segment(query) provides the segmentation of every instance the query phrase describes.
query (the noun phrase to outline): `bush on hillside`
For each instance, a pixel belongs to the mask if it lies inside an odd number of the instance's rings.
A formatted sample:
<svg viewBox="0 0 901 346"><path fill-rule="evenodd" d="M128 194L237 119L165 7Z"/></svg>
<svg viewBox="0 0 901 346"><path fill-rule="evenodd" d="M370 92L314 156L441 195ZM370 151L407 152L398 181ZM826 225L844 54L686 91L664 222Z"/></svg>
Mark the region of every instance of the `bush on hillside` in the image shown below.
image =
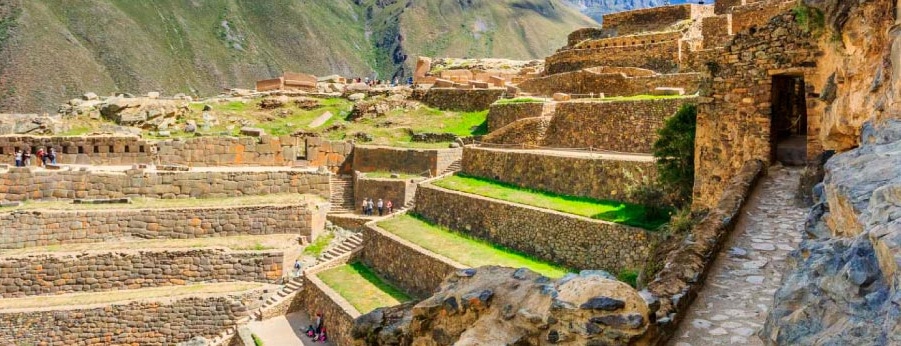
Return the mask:
<svg viewBox="0 0 901 346"><path fill-rule="evenodd" d="M663 127L658 132L658 138L653 147L654 155L657 160L658 174L658 180L660 185L666 188L673 204L678 207L691 203L692 190L694 181L694 156L697 107L692 104L687 104L682 106L676 114L666 120Z"/></svg>

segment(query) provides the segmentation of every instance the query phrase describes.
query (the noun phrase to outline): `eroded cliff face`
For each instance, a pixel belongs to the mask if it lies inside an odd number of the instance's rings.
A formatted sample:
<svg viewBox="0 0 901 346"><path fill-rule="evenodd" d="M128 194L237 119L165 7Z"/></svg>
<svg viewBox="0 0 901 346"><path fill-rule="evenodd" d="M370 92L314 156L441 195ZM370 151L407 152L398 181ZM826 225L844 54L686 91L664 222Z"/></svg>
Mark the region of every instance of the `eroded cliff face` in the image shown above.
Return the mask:
<svg viewBox="0 0 901 346"><path fill-rule="evenodd" d="M901 169L901 106L898 94L901 89L901 43L898 38L897 2L888 0L863 1L807 0L808 4L822 10L825 15L826 33L821 41L825 54L818 66L828 72L833 84L825 89L822 96L829 104L824 114L821 134L825 147L843 151L826 162L826 180L813 190L817 204L812 209L806 225L806 239L789 258L791 269L778 291L761 337L768 344L901 345Z"/></svg>
<svg viewBox="0 0 901 346"><path fill-rule="evenodd" d="M412 307L403 306L377 310L357 319L353 337L368 345L531 345L606 345L641 344L648 327L648 303L632 288L601 271L587 271L578 275L572 274L558 280L552 280L526 269L516 269L491 266L464 270L446 279L437 293Z"/></svg>

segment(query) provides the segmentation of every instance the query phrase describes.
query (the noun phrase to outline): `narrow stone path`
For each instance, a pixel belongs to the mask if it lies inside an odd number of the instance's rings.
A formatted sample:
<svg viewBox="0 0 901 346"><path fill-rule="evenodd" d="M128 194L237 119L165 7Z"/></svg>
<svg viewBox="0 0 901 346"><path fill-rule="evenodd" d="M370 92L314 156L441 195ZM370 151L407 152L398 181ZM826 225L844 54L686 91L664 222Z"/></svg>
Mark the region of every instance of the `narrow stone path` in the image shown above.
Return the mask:
<svg viewBox="0 0 901 346"><path fill-rule="evenodd" d="M670 343L674 346L727 345L763 345L756 334L762 327L773 300L774 294L781 283L788 253L800 244L807 209L796 203L795 199L798 189L801 168L772 168L768 176L762 178L743 210L735 229L714 262L704 287L688 311Z"/></svg>
<svg viewBox="0 0 901 346"><path fill-rule="evenodd" d="M306 327L312 324L306 314L302 312L294 312L286 315L272 318L265 321L253 321L247 325L251 332L260 338L264 345L283 346L295 346L332 345L332 342L314 342L303 334Z"/></svg>

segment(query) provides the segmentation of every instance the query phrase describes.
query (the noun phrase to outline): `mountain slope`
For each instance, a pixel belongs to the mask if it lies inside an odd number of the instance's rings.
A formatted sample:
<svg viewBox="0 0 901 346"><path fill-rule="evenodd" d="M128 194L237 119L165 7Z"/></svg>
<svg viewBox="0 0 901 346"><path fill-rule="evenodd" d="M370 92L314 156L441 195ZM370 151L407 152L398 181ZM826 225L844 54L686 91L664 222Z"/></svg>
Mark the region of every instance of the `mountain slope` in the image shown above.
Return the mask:
<svg viewBox="0 0 901 346"><path fill-rule="evenodd" d="M161 91L168 94L210 95L228 87L252 87L254 80L276 76L286 71L378 77L407 76L417 55L460 57L502 57L516 59L542 58L564 44L567 33L577 28L597 24L561 0L330 0L326 1L296 0L243 1L239 0L168 0L146 1L120 0L8 0L0 2L0 112L53 112L58 103L87 91L100 93Z"/></svg>

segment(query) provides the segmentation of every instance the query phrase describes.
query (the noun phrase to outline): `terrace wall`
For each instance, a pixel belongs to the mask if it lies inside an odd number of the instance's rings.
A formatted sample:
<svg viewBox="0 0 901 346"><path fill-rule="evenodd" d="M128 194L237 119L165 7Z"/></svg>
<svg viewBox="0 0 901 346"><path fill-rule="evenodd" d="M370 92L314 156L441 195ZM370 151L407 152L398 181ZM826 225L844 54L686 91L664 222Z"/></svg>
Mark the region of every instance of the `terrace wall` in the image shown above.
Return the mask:
<svg viewBox="0 0 901 346"><path fill-rule="evenodd" d="M597 95L602 93L606 96L630 96L644 94L648 94L656 88L661 87L672 87L683 88L687 94L694 94L699 90L700 75L696 73L687 73L641 76L630 77L620 73L596 73L591 69L560 73L529 80L517 85L524 92L539 95L550 96L556 93L580 94L584 95L593 94Z"/></svg>
<svg viewBox="0 0 901 346"><path fill-rule="evenodd" d="M546 134L545 145L550 147L569 148L591 148L621 152L636 153L651 153L653 144L657 138L657 132L663 125L665 119L673 115L684 103L693 102L695 98L672 98L652 100L603 102L570 102L558 103L556 113Z"/></svg>
<svg viewBox="0 0 901 346"><path fill-rule="evenodd" d="M660 73L673 73L678 72L682 58L682 46L680 41L664 41L666 42L649 43L641 45L621 46L587 49L573 49L558 52L546 58L546 68L545 75L551 75L559 73L575 71L587 68L601 66L628 67L635 67L653 70ZM684 53L687 54L687 46Z"/></svg>
<svg viewBox="0 0 901 346"><path fill-rule="evenodd" d="M600 221L554 211L526 206L440 188L429 184L423 184L417 189L416 208L417 214L435 223L536 257L549 262L576 269L601 269L616 273L626 269L641 268L659 236L655 233L632 227Z"/></svg>
<svg viewBox="0 0 901 346"><path fill-rule="evenodd" d="M306 138L305 145L305 157L310 166L326 166L331 172L345 174L350 174L353 170L351 166L353 161L352 157L354 146L352 142L346 141L331 141L318 137Z"/></svg>
<svg viewBox="0 0 901 346"><path fill-rule="evenodd" d="M316 276L317 273L351 262L356 257L356 253L350 253L336 258L326 263L306 271L303 277L303 288L301 293L297 295L288 311L295 311L302 310L312 318L319 312L323 317L323 324L327 329L330 342L337 346L349 346L354 345L352 334L354 320L361 315L353 306Z"/></svg>
<svg viewBox="0 0 901 346"><path fill-rule="evenodd" d="M475 111L487 110L491 104L498 100L506 93L506 89L501 88L493 89L467 89L445 88L435 88L433 87L426 92L421 101L431 107L443 110L462 111L468 112Z"/></svg>
<svg viewBox="0 0 901 346"><path fill-rule="evenodd" d="M539 146L543 144L545 134L552 120L553 116L545 116L543 117L534 117L517 120L483 137L481 142L499 144L518 144L522 146Z"/></svg>
<svg viewBox="0 0 901 346"><path fill-rule="evenodd" d="M460 160L462 156L462 149L414 149L366 146L356 146L354 150L353 165L354 170L362 172L374 172L378 171L404 173L420 175L428 172L433 175L441 173L455 161Z"/></svg>
<svg viewBox="0 0 901 346"><path fill-rule="evenodd" d="M497 130L517 120L527 118L536 117L551 113L553 110L553 104L542 102L529 102L525 103L520 103L492 104L487 116L488 128L489 132Z"/></svg>
<svg viewBox="0 0 901 346"><path fill-rule="evenodd" d="M32 171L27 168L12 168L0 175L0 201L55 200L82 198L110 198L133 197L168 198L217 198L287 193L313 194L328 198L330 192L328 175L311 172L286 169L279 171L184 172L172 171L164 171L146 172L142 170L128 170L124 172L68 171Z"/></svg>
<svg viewBox="0 0 901 346"><path fill-rule="evenodd" d="M323 230L327 204L317 205L252 206L209 208L149 209L108 209L67 211L49 210L33 210L9 212L0 214L0 229L4 230L0 235L0 249L8 249L65 244L101 242L108 239L131 237L147 239L183 239L248 235L295 234L314 239Z"/></svg>
<svg viewBox="0 0 901 346"><path fill-rule="evenodd" d="M732 8L732 32L737 33L755 26L765 26L770 19L786 12L796 6L797 1L775 0L767 0L750 3Z"/></svg>
<svg viewBox="0 0 901 346"><path fill-rule="evenodd" d="M30 149L35 154L40 147L54 148L58 154L57 162L63 164L120 165L156 163L198 166L285 166L294 162L297 144L289 137L264 136L259 138L243 137L207 137L153 141L130 136L49 137L29 136L0 136L0 155L11 155L18 149ZM156 158L151 153L151 145L156 145L159 149ZM39 160L35 157L31 163L36 166Z"/></svg>
<svg viewBox="0 0 901 346"><path fill-rule="evenodd" d="M391 201L395 210L399 209L407 203L412 201L415 196L416 184L420 179L400 179L368 178L364 174L358 175L354 183L354 206L361 206L364 198L372 198L376 204L379 199L383 199L385 203ZM377 214L377 210L373 211Z"/></svg>
<svg viewBox="0 0 901 346"><path fill-rule="evenodd" d="M0 343L7 345L128 345L172 344L187 341L197 336L213 339L226 329L236 326L238 320L248 315L248 310L239 300L232 297L190 297L169 302L163 301L142 301L102 306L60 310L20 311L0 311Z"/></svg>
<svg viewBox="0 0 901 346"><path fill-rule="evenodd" d="M678 22L689 19L694 19L713 14L714 10L714 6L708 6L689 4L665 6L619 12L607 14L603 16L603 24L604 28L616 31L618 35L626 35L643 32L650 32L663 30Z"/></svg>
<svg viewBox="0 0 901 346"><path fill-rule="evenodd" d="M703 45L705 49L723 46L731 40L732 33L732 15L728 14L703 18L702 32L703 38Z"/></svg>
<svg viewBox="0 0 901 346"><path fill-rule="evenodd" d="M368 223L363 230L364 245L360 258L363 263L374 270L383 278L394 284L405 292L414 296L422 298L432 295L446 277L458 269L466 268L466 266L434 253L382 229L374 223Z"/></svg>
<svg viewBox="0 0 901 346"><path fill-rule="evenodd" d="M527 188L574 196L588 197L603 200L612 200L634 202L627 194L630 189L641 185L646 181L655 181L657 169L654 161L625 161L585 157L566 156L566 152L555 155L540 152L514 151L465 147L462 172L468 175L497 180Z"/></svg>
<svg viewBox="0 0 901 346"><path fill-rule="evenodd" d="M243 252L214 249L90 253L40 254L4 257L0 259L0 297L5 298L85 292L93 292L177 285L206 282L250 281L274 283L282 277L284 256L283 252L277 251Z"/></svg>
<svg viewBox="0 0 901 346"><path fill-rule="evenodd" d="M583 42L575 47L575 49L594 49L619 46L631 46L658 43L658 42L677 41L681 39L683 35L681 31L671 31L667 32L660 32L603 38L596 39Z"/></svg>

